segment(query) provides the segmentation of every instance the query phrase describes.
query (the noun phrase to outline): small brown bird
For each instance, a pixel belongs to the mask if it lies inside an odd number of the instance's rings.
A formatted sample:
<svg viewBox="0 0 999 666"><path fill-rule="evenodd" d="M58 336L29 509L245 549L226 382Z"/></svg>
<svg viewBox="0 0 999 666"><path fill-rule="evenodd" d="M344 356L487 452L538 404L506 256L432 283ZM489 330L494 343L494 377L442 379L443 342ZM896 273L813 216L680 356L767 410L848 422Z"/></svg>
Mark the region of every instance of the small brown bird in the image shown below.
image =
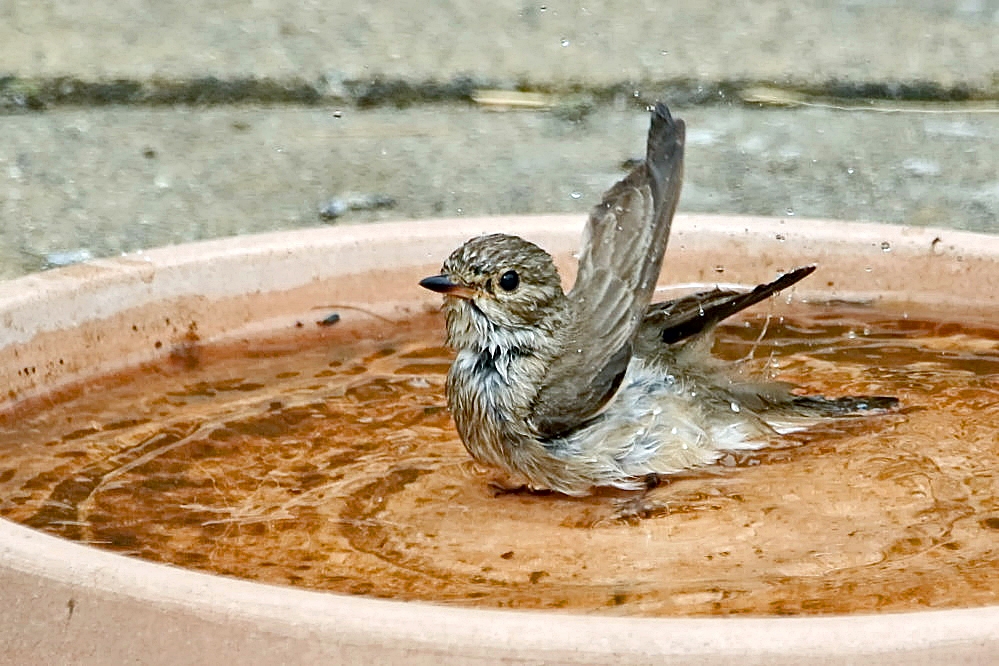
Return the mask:
<svg viewBox="0 0 999 666"><path fill-rule="evenodd" d="M786 383L752 383L735 378L708 355L711 333L717 322L792 285L813 272L814 266L801 267L751 291L713 290L650 305L681 188L685 127L661 102L653 108L645 161L609 190L586 222L576 284L566 295L550 254L517 236L494 234L472 239L449 255L440 274L421 280L421 286L443 294L448 344L458 352L445 385L448 403L464 445L476 460L523 479L531 487L579 496L598 486L645 489L651 480L716 461L728 451L761 448L781 432L800 429L824 417L884 410L897 404L893 398L862 397L834 399L794 395Z"/></svg>

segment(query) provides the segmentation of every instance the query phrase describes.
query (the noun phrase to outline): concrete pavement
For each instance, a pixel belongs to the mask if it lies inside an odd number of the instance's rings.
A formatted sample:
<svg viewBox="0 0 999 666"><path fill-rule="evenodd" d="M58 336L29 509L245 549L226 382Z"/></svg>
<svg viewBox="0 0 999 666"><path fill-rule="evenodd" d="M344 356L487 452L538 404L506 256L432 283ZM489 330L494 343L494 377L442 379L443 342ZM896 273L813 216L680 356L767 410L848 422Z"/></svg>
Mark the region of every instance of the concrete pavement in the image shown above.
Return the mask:
<svg viewBox="0 0 999 666"><path fill-rule="evenodd" d="M647 120L639 109L645 100L663 97L677 106L690 125L687 178L681 210L858 219L999 231L999 0L804 2L587 2L438 2L422 4L219 0L213 3L0 0L0 173L0 277L9 278L71 257L105 255L187 240L326 223L318 211L332 199L359 195L391 197L395 207L345 211L339 222L490 213L584 212L622 172L621 161L640 154ZM551 92L554 110L497 113L468 101L479 85ZM756 98L778 103L802 100L819 106L755 107Z"/></svg>

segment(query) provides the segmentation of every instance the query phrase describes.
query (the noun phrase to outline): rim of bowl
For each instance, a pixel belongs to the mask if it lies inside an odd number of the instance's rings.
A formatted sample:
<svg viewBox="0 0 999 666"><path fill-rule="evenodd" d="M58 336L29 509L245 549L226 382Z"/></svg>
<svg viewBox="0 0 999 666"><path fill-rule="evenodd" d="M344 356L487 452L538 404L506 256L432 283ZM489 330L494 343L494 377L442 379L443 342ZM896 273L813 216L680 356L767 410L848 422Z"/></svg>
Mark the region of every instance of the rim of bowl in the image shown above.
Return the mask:
<svg viewBox="0 0 999 666"><path fill-rule="evenodd" d="M598 663L683 657L691 663L796 663L805 658L822 664L862 658L922 663L999 655L999 606L868 615L794 617L642 618L478 609L355 597L265 584L180 569L105 552L0 520L0 587L11 593L0 607L0 636L13 656L101 655L99 661L142 656L157 662L197 660L198 656L238 651L255 663L277 663L285 659L370 657L408 663L527 661ZM469 237L498 229L534 239L567 262L583 224L579 216L534 216L530 217L397 222L272 233L167 247L0 283L1 356L41 336L90 323L167 298L227 298L320 285L362 269L402 273L405 280L434 271L449 251ZM903 294L918 276L923 302L972 302L987 308L999 304L999 237L951 230L819 220L678 215L663 273L692 275L699 284L717 281L715 266L702 266L694 273L684 273L683 252L701 260L715 251L725 257L725 273L750 283L776 267L809 260L832 265L848 277L804 294L887 296ZM415 288L402 299L428 306L438 299ZM31 380L21 377L24 395L30 395ZM77 375L45 377L51 384ZM398 296L386 295L385 304L398 304ZM257 271L234 271L250 262Z"/></svg>

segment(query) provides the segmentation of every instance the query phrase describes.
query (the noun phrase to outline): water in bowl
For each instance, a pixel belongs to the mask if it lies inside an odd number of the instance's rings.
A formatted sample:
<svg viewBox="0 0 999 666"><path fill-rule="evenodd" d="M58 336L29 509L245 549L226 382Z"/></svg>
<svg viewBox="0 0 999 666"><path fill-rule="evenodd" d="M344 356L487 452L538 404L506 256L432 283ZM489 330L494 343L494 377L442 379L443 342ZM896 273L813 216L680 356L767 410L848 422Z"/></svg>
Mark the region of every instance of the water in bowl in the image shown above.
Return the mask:
<svg viewBox="0 0 999 666"><path fill-rule="evenodd" d="M779 376L817 393L896 395L902 400L899 414L834 421L748 456L728 456L713 468L678 477L637 501L634 493L600 492L583 499L494 493L490 472L472 464L449 420L442 389L451 354L442 346L442 322L436 312L392 324L346 313L337 325L282 332L241 344L197 347L155 364L93 380L14 407L0 417L0 516L121 554L249 579L354 594L485 607L551 609L637 615L810 614L973 606L996 603L999 592L999 330L966 313L800 304L781 307L782 318L759 315L721 327L715 352L751 374Z"/></svg>

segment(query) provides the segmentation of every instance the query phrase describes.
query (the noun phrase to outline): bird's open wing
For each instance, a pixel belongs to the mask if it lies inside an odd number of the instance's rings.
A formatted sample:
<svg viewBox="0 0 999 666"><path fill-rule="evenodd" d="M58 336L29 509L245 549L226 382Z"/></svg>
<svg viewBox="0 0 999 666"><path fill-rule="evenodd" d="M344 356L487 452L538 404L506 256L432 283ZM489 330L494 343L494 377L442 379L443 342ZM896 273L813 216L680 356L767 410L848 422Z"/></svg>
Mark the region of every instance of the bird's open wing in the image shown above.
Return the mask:
<svg viewBox="0 0 999 666"><path fill-rule="evenodd" d="M631 358L634 339L658 279L672 219L681 190L685 129L683 121L672 117L665 105L658 103L653 110L645 161L609 190L592 212L584 230L578 277L569 296L575 316L564 333L566 342L561 354L553 363L533 407L531 422L542 436L553 437L570 430L596 413L616 391Z"/></svg>
<svg viewBox="0 0 999 666"><path fill-rule="evenodd" d="M640 335L642 349L652 350L657 346L674 344L690 338L710 329L716 324L726 318L765 299L774 294L793 285L812 273L816 267L810 264L782 275L770 283L762 284L748 291L742 291L715 289L710 291L696 293L673 300L654 304L646 311Z"/></svg>

